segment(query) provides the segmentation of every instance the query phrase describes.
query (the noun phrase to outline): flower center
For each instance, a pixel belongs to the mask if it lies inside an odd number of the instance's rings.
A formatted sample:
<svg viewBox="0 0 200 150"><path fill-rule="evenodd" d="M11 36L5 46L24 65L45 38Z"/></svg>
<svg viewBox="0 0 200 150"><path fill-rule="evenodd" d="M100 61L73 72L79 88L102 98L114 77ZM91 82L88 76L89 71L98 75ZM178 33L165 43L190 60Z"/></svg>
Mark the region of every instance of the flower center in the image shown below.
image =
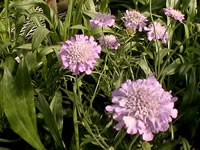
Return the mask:
<svg viewBox="0 0 200 150"><path fill-rule="evenodd" d="M161 35L163 32L162 28L156 28L155 26L155 30L156 34L157 34Z"/></svg>
<svg viewBox="0 0 200 150"><path fill-rule="evenodd" d="M134 20L139 20L140 18L140 14L139 13L135 11L136 12L134 12L131 14L131 18Z"/></svg>
<svg viewBox="0 0 200 150"><path fill-rule="evenodd" d="M111 36L106 36L104 37L106 42L109 43L115 43L116 41L116 40L115 36L109 35Z"/></svg>
<svg viewBox="0 0 200 150"><path fill-rule="evenodd" d="M133 115L136 117L134 118L141 119L148 117L146 116L151 116L156 117L157 115L157 111L159 107L158 101L154 99L157 97L155 96L157 95L153 96L149 89L138 89L137 91L133 91L129 94L127 99L126 106L127 110L129 110L129 114ZM143 93L145 93L145 97L144 95ZM146 96L149 95L148 97Z"/></svg>
<svg viewBox="0 0 200 150"><path fill-rule="evenodd" d="M91 56L92 54L92 48L90 44L88 42L84 41L76 41L76 42L69 46L69 56L72 61L75 62L79 63L87 61Z"/></svg>
<svg viewBox="0 0 200 150"><path fill-rule="evenodd" d="M172 14L174 14L174 16L179 16L181 14L180 11L176 10L172 10Z"/></svg>
<svg viewBox="0 0 200 150"><path fill-rule="evenodd" d="M162 25L157 24L159 25L154 24L154 26L152 25L153 29L154 32L154 28L155 25L155 30L156 36L164 36L162 35L165 34L163 35L167 34L166 28L161 26ZM157 38L158 38L159 37L157 37Z"/></svg>

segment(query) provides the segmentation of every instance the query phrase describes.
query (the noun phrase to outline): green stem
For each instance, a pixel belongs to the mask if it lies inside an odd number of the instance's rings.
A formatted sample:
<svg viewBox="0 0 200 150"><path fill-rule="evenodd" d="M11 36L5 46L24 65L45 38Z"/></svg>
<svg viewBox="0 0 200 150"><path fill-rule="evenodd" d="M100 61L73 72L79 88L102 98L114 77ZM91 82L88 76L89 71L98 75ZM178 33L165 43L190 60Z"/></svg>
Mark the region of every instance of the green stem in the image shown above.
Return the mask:
<svg viewBox="0 0 200 150"><path fill-rule="evenodd" d="M92 136L99 145L100 146L105 150L108 148L106 148L107 147L108 147L106 143L106 145L106 147L103 145L104 144L100 144L102 143L100 142L92 131L87 121L84 119L83 120L87 130ZM84 118L87 118L85 116L85 115L84 113Z"/></svg>
<svg viewBox="0 0 200 150"><path fill-rule="evenodd" d="M171 139L173 142L174 138L174 131L172 123L170 126L171 134Z"/></svg>
<svg viewBox="0 0 200 150"><path fill-rule="evenodd" d="M73 107L73 116L74 128L75 136L76 146L76 150L77 150L81 149L79 147L79 129L78 124L77 109L77 100L78 100L80 99L76 97L77 93L75 93ZM78 89L78 80L76 75L76 82L75 80L76 84L76 85Z"/></svg>
<svg viewBox="0 0 200 150"><path fill-rule="evenodd" d="M106 68L106 64L108 59L108 51L107 51L105 59L104 67L103 70L100 75L96 85L95 90L91 99L90 104L91 109L92 108L93 102L97 92L101 78L102 78L102 74L103 74Z"/></svg>
<svg viewBox="0 0 200 150"><path fill-rule="evenodd" d="M135 136L130 145L129 146L129 150L132 150L132 147L133 145L136 141L139 136L139 134L135 135Z"/></svg>
<svg viewBox="0 0 200 150"><path fill-rule="evenodd" d="M150 17L153 23L154 32L156 40L155 39L156 53L153 55L156 57L155 62L155 69L156 75L158 75L160 71L160 52L157 38L156 34L156 30L154 24L154 22L152 14L152 0L150 0L150 6L149 4L150 13Z"/></svg>

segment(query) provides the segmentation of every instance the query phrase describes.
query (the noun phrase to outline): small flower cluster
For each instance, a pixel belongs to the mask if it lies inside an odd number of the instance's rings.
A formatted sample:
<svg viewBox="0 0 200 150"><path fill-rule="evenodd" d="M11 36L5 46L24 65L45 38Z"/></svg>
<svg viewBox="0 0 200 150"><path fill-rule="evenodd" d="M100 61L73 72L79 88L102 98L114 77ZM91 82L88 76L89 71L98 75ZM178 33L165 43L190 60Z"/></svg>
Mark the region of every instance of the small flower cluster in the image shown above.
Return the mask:
<svg viewBox="0 0 200 150"><path fill-rule="evenodd" d="M166 27L162 26L161 24L157 22L153 22L153 24L151 24L147 27L144 28L146 32L147 31L148 31L147 33L149 42L150 41L151 41L153 40L154 42L157 38L158 41L159 39L162 40L162 43L166 43L168 39L168 33Z"/></svg>
<svg viewBox="0 0 200 150"><path fill-rule="evenodd" d="M120 45L117 40L116 36L112 35L104 35L106 36L101 36L99 39L100 45L103 46L104 46L110 49L114 49L117 50L120 46Z"/></svg>
<svg viewBox="0 0 200 150"><path fill-rule="evenodd" d="M142 14L139 12L135 10L129 11L127 10L122 18L125 22L125 24L124 22L126 28L130 28L135 31L137 30L140 32L144 30L147 31L147 36L149 41L155 41L156 39L158 40L162 40L162 43L166 43L169 37L168 38L168 33L166 27L161 25L160 23L156 22L154 22L147 27L146 28L147 17L146 17ZM184 15L180 12L171 8L163 8L165 15L169 16L183 23L184 17Z"/></svg>
<svg viewBox="0 0 200 150"><path fill-rule="evenodd" d="M146 17L139 12L135 10L129 11L127 10L125 13L124 17L121 18L125 20L125 26L126 28L130 28L136 31L137 29L140 33L146 25L147 20L148 22L147 18L148 17Z"/></svg>
<svg viewBox="0 0 200 150"><path fill-rule="evenodd" d="M114 16L110 14L105 14L99 13L97 14L96 14L94 18L90 20L90 25L93 27L110 27L114 26L115 22L115 16Z"/></svg>
<svg viewBox="0 0 200 150"><path fill-rule="evenodd" d="M174 18L174 19L179 21L179 22L183 23L184 17L184 13L183 15L180 11L170 8L163 8L163 10L166 16L168 16Z"/></svg>

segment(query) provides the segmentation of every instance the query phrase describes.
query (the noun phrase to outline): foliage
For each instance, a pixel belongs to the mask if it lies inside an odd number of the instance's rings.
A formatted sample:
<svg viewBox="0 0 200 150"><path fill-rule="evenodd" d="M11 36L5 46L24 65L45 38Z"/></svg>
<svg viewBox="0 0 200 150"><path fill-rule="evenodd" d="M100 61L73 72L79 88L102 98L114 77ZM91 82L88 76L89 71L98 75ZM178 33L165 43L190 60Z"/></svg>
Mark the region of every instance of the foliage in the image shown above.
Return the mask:
<svg viewBox="0 0 200 150"><path fill-rule="evenodd" d="M199 79L200 67L200 28L199 24L200 14L199 10L200 5L197 0L106 0L70 0L64 21L60 20L55 12L47 6L45 2L38 0L5 0L0 3L0 96L0 149L16 149L16 147L22 149L53 149L86 150L90 149L121 150L148 150L152 149L165 150L181 149L186 150L194 149L196 150L200 148L199 140L200 136L200 102ZM144 142L139 135L129 135L123 130L117 131L112 128L115 123L105 111L105 106L111 103L111 97L112 91L119 88L123 82L129 79L133 80L146 78L153 75L156 77L167 91L172 90L172 95L178 97L175 107L179 110L178 118L173 121L168 131L156 135L153 141L149 142ZM61 45L60 44L76 34L83 34L94 37L96 39L105 34L112 34L118 37L121 46L117 51L113 50L102 48L101 57L91 75L82 74L76 75L72 74L68 69L63 70L58 56ZM146 36L146 32L135 32L125 28L121 18L127 9L136 9L143 13L148 19L149 24L154 21L158 21L167 27L170 38L166 44L162 44L159 40L149 42ZM111 13L116 16L116 22L114 28L91 28L89 21L97 12L107 13ZM161 8L176 8L185 14L185 20L183 24L179 23L171 18L165 16ZM32 19L32 24L28 25L24 35L19 35L24 23L28 19ZM26 35L35 24L37 28L34 32L32 39L26 39ZM38 12L34 9L38 6L43 9L43 13ZM45 20L46 26L41 23L41 17Z"/></svg>

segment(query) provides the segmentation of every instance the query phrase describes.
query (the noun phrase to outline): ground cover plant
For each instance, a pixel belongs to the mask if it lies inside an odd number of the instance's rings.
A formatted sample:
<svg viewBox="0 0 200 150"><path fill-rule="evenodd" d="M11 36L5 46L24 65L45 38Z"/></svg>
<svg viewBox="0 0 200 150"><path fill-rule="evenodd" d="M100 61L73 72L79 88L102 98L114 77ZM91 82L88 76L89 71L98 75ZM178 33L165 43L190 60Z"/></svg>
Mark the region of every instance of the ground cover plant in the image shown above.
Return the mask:
<svg viewBox="0 0 200 150"><path fill-rule="evenodd" d="M200 5L198 0L79 0L69 0L63 18L59 17L58 10L51 7L43 0L5 0L0 2L0 150L20 149L25 150L37 149L60 150L149 150L200 150L200 95L199 90L200 56Z"/></svg>

